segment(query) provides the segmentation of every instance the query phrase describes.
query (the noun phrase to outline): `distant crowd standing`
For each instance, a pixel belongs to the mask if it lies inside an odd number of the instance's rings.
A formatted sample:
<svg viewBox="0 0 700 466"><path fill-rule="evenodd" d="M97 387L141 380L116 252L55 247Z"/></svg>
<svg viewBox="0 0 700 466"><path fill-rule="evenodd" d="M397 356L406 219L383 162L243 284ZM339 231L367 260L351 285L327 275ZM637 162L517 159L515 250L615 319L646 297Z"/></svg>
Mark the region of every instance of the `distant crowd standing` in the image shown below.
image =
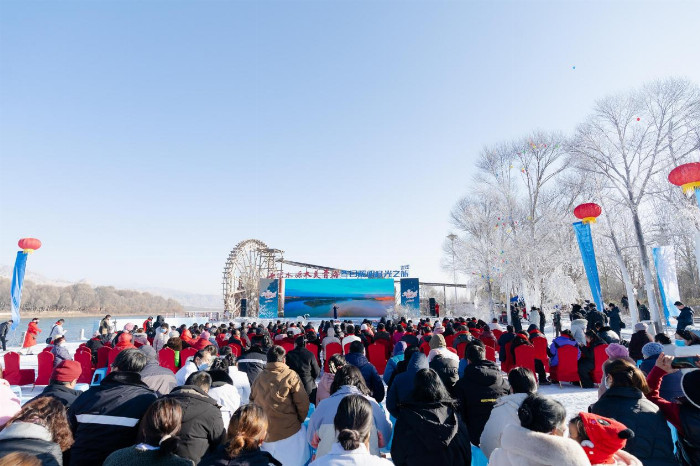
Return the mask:
<svg viewBox="0 0 700 466"><path fill-rule="evenodd" d="M572 307L570 329L561 328L561 313L555 316L555 337L550 345L544 333L545 316L534 307L529 315L514 307L516 319L504 329L495 318L490 324L475 318L430 319L354 323L324 320L317 326L288 322L169 327L162 316L115 330L108 315L85 347L95 364L109 348L109 372L100 383L81 393L75 387L84 367L66 351L62 319L56 322L49 338L56 363L48 385L39 396L21 406L14 393L0 376L0 465L226 465L230 466L277 465L470 465L473 451L483 453L492 465L700 465L700 364L692 358L674 360L675 345L665 334L649 335L644 324L637 326L629 343L619 337L623 324L613 303L603 313L590 304ZM539 386L564 378L567 361L574 361L574 372L584 387L594 387L595 371L601 369L598 401L569 420L560 402L537 392ZM692 355L700 353L697 336L685 326L676 330ZM594 364L600 353L606 355L602 368ZM679 437L674 445L669 424L674 427ZM523 332L521 318L530 322Z"/></svg>

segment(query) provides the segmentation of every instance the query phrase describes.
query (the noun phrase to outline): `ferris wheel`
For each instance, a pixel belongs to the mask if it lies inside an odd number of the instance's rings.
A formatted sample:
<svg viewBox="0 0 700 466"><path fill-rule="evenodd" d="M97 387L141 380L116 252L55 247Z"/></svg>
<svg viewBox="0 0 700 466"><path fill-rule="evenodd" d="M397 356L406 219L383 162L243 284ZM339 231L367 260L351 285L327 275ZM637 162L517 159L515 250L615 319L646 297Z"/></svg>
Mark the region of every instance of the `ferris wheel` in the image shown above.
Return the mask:
<svg viewBox="0 0 700 466"><path fill-rule="evenodd" d="M242 300L246 299L246 316L257 316L258 311L259 279L268 277L277 270L277 262L282 259L283 251L269 248L264 242L254 239L249 239L238 243L230 253L224 268L222 285L224 298L224 310L233 317L240 317Z"/></svg>

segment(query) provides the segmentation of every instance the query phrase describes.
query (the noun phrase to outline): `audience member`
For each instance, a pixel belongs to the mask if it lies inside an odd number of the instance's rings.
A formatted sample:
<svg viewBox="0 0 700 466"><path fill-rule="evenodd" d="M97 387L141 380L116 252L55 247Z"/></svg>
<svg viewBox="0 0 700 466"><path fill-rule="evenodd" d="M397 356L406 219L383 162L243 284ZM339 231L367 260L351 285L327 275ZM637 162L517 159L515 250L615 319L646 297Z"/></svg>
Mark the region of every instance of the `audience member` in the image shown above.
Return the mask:
<svg viewBox="0 0 700 466"><path fill-rule="evenodd" d="M295 348L287 353L286 358L286 362L289 368L296 372L300 379L305 390L309 397L311 403L316 403L316 390L317 392L316 380L320 374L320 368L314 354L305 347L308 342L305 335L300 335L295 340Z"/></svg>
<svg viewBox="0 0 700 466"><path fill-rule="evenodd" d="M58 399L68 409L76 399L81 395L80 391L74 390L82 371L81 364L76 361L66 360L55 367L51 374L49 383L39 395L35 399L43 397L52 397Z"/></svg>
<svg viewBox="0 0 700 466"><path fill-rule="evenodd" d="M592 466L601 466L611 464L621 466L625 465L642 466L642 464L637 458L623 450L629 438L634 437L634 433L623 424L612 419L581 411L578 416L571 419L569 423L569 437L579 443L585 451Z"/></svg>
<svg viewBox="0 0 700 466"><path fill-rule="evenodd" d="M362 374L369 389L374 399L379 403L383 402L385 395L385 389L383 381L374 365L369 362L365 355L365 348L361 341L354 341L350 343L350 353L346 355L346 362L358 368Z"/></svg>
<svg viewBox="0 0 700 466"><path fill-rule="evenodd" d="M320 380L318 386L315 405L318 406L320 402L326 399L330 396L330 392L335 376L335 375L340 368L347 364L344 355L337 353L332 355L328 363L328 372L323 372Z"/></svg>
<svg viewBox="0 0 700 466"><path fill-rule="evenodd" d="M138 350L146 356L147 361L145 367L140 371L140 375L143 382L160 397L170 393L177 384L176 377L170 369L160 366L157 358L157 354L154 348L149 345L142 345Z"/></svg>

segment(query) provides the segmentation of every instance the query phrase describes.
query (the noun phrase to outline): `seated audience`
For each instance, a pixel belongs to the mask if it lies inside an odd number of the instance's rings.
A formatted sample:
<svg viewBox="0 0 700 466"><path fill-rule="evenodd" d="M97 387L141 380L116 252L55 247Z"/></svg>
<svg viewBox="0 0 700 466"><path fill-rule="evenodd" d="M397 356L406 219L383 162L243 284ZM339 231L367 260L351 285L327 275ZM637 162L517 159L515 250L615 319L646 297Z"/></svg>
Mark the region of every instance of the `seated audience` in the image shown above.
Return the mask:
<svg viewBox="0 0 700 466"><path fill-rule="evenodd" d="M141 379L151 390L155 391L158 396L162 396L170 393L177 384L175 375L171 370L159 365L157 353L153 347L149 345L142 345L138 350L145 355L147 360L145 367L140 372Z"/></svg>
<svg viewBox="0 0 700 466"><path fill-rule="evenodd" d="M345 358L341 353L337 353L332 355L328 363L328 371L323 373L318 385L315 405L318 406L323 400L328 398L331 393L330 391L337 371L346 364Z"/></svg>
<svg viewBox="0 0 700 466"><path fill-rule="evenodd" d="M385 389L384 384L375 367L368 360L365 355L365 348L360 340L351 342L349 347L350 353L346 355L346 362L356 367L360 370L373 397L379 403L383 402L385 395Z"/></svg>
<svg viewBox="0 0 700 466"><path fill-rule="evenodd" d="M212 360L212 354L206 348L198 351L192 358L183 363L181 367L175 375L176 381L178 386L184 385L189 376L195 372L207 370Z"/></svg>
<svg viewBox="0 0 700 466"><path fill-rule="evenodd" d="M82 372L82 366L78 361L67 360L60 363L52 372L49 383L39 395L35 399L49 396L58 399L67 408L83 393L74 389Z"/></svg>

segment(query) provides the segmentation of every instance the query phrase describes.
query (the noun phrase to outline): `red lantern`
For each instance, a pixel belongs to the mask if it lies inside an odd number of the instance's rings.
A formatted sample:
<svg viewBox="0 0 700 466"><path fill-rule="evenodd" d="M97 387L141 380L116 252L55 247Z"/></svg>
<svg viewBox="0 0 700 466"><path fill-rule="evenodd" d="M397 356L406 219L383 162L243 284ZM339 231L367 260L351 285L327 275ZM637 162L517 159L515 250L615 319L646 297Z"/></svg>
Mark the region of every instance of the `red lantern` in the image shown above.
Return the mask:
<svg viewBox="0 0 700 466"><path fill-rule="evenodd" d="M672 170L669 175L668 178L671 183L677 186L681 186L684 193L688 194L700 186L700 162L692 162L677 167Z"/></svg>
<svg viewBox="0 0 700 466"><path fill-rule="evenodd" d="M574 210L574 215L585 223L595 223L597 217L601 215L602 211L601 207L594 203L587 203L577 206Z"/></svg>
<svg viewBox="0 0 700 466"><path fill-rule="evenodd" d="M33 252L41 247L41 240L34 238L23 238L18 241L18 246L26 252Z"/></svg>

